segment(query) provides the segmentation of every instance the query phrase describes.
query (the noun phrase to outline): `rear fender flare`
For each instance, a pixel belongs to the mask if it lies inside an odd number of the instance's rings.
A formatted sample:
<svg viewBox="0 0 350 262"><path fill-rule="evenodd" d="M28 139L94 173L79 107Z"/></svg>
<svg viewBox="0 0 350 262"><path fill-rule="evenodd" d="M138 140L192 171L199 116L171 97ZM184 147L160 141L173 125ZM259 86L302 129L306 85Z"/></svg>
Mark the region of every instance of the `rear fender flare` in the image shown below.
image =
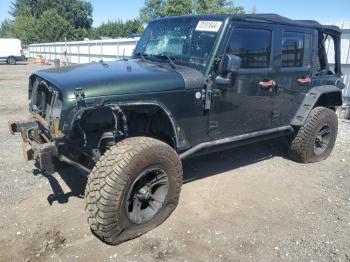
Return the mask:
<svg viewBox="0 0 350 262"><path fill-rule="evenodd" d="M299 107L299 108L291 121L291 125L294 126L303 126L304 123L311 110L313 109L321 97L326 94L334 94L339 95L339 99L336 100L336 104L334 104L334 106L338 106L342 105L342 91L338 87L331 85L321 85L323 86L318 86L314 87L311 89L309 91L305 96Z"/></svg>

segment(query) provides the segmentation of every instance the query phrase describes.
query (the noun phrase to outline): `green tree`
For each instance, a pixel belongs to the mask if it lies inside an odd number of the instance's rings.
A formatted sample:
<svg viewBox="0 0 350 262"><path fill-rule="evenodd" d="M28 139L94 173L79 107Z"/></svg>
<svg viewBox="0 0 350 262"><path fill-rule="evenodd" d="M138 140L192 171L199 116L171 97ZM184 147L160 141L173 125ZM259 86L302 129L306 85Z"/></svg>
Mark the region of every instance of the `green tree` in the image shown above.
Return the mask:
<svg viewBox="0 0 350 262"><path fill-rule="evenodd" d="M9 11L10 15L14 18L25 16L36 16L36 12L38 11L37 1L25 0L16 0L12 2L11 3L10 8L11 10Z"/></svg>
<svg viewBox="0 0 350 262"><path fill-rule="evenodd" d="M58 0L54 1L46 0L52 3L52 9L56 9L59 15L60 15L76 28L84 28L88 29L91 28L93 20L92 17L93 13L93 9L91 3L86 1L76 0Z"/></svg>
<svg viewBox="0 0 350 262"><path fill-rule="evenodd" d="M91 28L93 20L92 18L93 10L91 3L86 1L78 0L54 0L56 1L48 0L14 0L11 4L11 9L10 13L15 19L19 16L31 16L35 18L39 18L44 12L50 10L55 9L59 15L68 21L73 27L78 28L84 28L88 29Z"/></svg>
<svg viewBox="0 0 350 262"><path fill-rule="evenodd" d="M11 30L12 22L10 20L6 19L5 20L1 22L0 27L0 38L5 38L12 37L14 36Z"/></svg>
<svg viewBox="0 0 350 262"><path fill-rule="evenodd" d="M150 20L162 17L174 15L199 14L208 14L215 13L213 14L224 13L245 13L244 8L240 6L235 6L233 0L145 0L144 7L141 8L139 17L142 22L145 23L149 22Z"/></svg>
<svg viewBox="0 0 350 262"><path fill-rule="evenodd" d="M193 7L192 0L181 0L183 1L175 0L167 0L165 3L164 8L164 12L166 15L167 16L171 16L182 15L191 14L193 10Z"/></svg>
<svg viewBox="0 0 350 262"><path fill-rule="evenodd" d="M98 33L97 30L97 28L92 28L88 30L86 31L88 31L88 35L85 37L84 38L94 39L96 40L101 39L101 38ZM83 38L79 39L82 40L83 40Z"/></svg>
<svg viewBox="0 0 350 262"><path fill-rule="evenodd" d="M23 44L30 44L36 42L40 42L40 36L38 35L37 24L38 24L36 19L32 16L18 16L14 22L13 24L12 31L15 36L21 40Z"/></svg>
<svg viewBox="0 0 350 262"><path fill-rule="evenodd" d="M198 14L223 14L228 13L226 14L244 13L244 8L240 6L235 6L233 1L231 0L196 0L195 3L195 13Z"/></svg>
<svg viewBox="0 0 350 262"><path fill-rule="evenodd" d="M107 21L107 22L100 25L96 30L97 35L101 37L109 37L113 38L118 37L126 37L131 34L135 33L139 33L143 31L142 23L138 20L128 20L124 23L123 21L119 19L120 20L111 21Z"/></svg>
<svg viewBox="0 0 350 262"><path fill-rule="evenodd" d="M86 34L83 30L83 34L80 31L84 29L76 29L66 20L58 14L56 10L47 10L38 18L31 16L18 16L14 22L13 28L13 32L15 36L22 40L23 44L27 44L45 42L63 41L66 39L71 40L75 40L79 38L77 33L88 35L86 30ZM76 30L80 30L78 33Z"/></svg>
<svg viewBox="0 0 350 262"><path fill-rule="evenodd" d="M122 36L126 37L131 34L140 33L144 32L143 31L142 23L137 19L133 19L135 20L127 20L124 24L124 31L122 35Z"/></svg>
<svg viewBox="0 0 350 262"><path fill-rule="evenodd" d="M145 3L143 7L141 8L140 13L140 20L144 23L146 23L153 19L166 16L166 13L164 9L165 5L165 0L145 0Z"/></svg>
<svg viewBox="0 0 350 262"><path fill-rule="evenodd" d="M89 30L85 28L79 28L77 29L73 29L73 36L70 37L76 40L84 40L86 38L90 38L90 34L92 37L92 33L89 31L92 31L92 29L89 29Z"/></svg>
<svg viewBox="0 0 350 262"><path fill-rule="evenodd" d="M13 35L21 39L23 43L28 44L36 42L61 41L65 39L70 40L81 40L87 37L94 36L96 31L91 29L93 8L90 2L82 0L12 0L10 13L13 17L12 25L9 30Z"/></svg>
<svg viewBox="0 0 350 262"><path fill-rule="evenodd" d="M51 42L64 41L65 39L74 40L78 38L75 34L74 28L68 21L58 14L56 10L52 9L53 10L48 10L43 13L38 20L36 26L37 34L40 38L39 42Z"/></svg>

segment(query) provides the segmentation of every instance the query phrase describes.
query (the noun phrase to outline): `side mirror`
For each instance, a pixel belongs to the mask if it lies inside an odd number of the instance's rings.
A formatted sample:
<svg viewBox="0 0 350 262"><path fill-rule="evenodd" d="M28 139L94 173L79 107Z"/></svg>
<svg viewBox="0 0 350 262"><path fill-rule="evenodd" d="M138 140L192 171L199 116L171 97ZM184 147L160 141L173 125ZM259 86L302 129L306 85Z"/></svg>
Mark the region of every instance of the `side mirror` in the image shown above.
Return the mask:
<svg viewBox="0 0 350 262"><path fill-rule="evenodd" d="M220 72L222 75L233 74L237 74L240 68L241 62L241 58L237 56L233 55L230 55L226 54L223 58L223 60L221 64Z"/></svg>
<svg viewBox="0 0 350 262"><path fill-rule="evenodd" d="M232 77L237 75L240 69L241 62L241 58L237 56L233 55L230 55L226 54L223 58L219 71L221 73L216 77L215 81L217 85L220 85L231 86L232 82Z"/></svg>

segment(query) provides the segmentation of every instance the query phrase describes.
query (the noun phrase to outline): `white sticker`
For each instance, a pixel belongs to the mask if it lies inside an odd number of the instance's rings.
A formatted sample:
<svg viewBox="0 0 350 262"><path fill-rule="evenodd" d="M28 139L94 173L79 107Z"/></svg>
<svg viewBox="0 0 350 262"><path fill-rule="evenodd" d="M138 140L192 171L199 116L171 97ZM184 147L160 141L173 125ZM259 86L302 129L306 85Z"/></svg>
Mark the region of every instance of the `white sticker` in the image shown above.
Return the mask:
<svg viewBox="0 0 350 262"><path fill-rule="evenodd" d="M196 31L203 31L214 32L218 32L222 24L222 22L220 21L199 21L197 27L196 26Z"/></svg>

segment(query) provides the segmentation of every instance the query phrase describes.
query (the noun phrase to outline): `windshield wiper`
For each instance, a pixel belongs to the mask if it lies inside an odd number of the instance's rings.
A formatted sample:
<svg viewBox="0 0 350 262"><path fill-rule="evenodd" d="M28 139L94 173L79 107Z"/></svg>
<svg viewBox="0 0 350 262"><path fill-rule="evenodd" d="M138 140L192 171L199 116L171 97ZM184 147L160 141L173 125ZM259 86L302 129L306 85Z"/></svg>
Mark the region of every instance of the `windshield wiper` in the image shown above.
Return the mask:
<svg viewBox="0 0 350 262"><path fill-rule="evenodd" d="M167 59L172 68L175 69L177 68L177 64L174 61L175 58L171 58L170 56L164 54L152 55L151 56L145 53L141 52L138 52L134 54L139 57L140 57L142 61L152 60L151 57L153 57L161 59ZM148 59L145 58L147 57Z"/></svg>
<svg viewBox="0 0 350 262"><path fill-rule="evenodd" d="M137 52L136 54L135 52L135 55L140 57L143 62L147 61L146 60L145 56L149 56L146 54L141 52Z"/></svg>
<svg viewBox="0 0 350 262"><path fill-rule="evenodd" d="M173 61L175 60L173 57L173 60L170 56L163 54L158 54L160 55L155 55L155 57L163 59L166 58L169 62L169 63L173 69L176 69L177 68L177 64Z"/></svg>

